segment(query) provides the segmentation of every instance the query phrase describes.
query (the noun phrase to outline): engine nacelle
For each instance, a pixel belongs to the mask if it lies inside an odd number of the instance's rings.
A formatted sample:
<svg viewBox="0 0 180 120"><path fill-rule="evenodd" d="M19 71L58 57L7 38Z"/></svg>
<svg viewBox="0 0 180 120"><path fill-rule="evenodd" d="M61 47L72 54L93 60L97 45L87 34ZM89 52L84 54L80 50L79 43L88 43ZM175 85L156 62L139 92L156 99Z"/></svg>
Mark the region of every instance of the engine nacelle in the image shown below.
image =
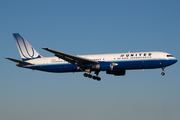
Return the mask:
<svg viewBox="0 0 180 120"><path fill-rule="evenodd" d="M102 62L98 64L92 66L92 69L106 71L110 71L114 69L112 68L118 65L117 63L107 62Z"/></svg>
<svg viewBox="0 0 180 120"><path fill-rule="evenodd" d="M119 70L117 71L106 71L106 74L111 74L117 76L121 76L125 75L126 71L127 70Z"/></svg>

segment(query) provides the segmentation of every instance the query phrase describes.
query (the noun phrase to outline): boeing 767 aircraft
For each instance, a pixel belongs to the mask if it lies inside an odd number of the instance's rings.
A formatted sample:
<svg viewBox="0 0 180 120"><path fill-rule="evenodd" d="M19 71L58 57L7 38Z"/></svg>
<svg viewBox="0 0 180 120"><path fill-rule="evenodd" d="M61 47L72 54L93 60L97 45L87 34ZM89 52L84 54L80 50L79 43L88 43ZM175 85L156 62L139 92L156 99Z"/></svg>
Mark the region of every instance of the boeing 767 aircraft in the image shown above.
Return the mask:
<svg viewBox="0 0 180 120"><path fill-rule="evenodd" d="M68 72L85 72L84 75L85 77L92 78L96 80L100 81L101 79L98 75L100 71L106 71L107 74L109 74L117 76L121 76L125 75L127 69L128 70L143 69L147 69L162 68L162 75L166 75L165 74L164 72L166 67L171 65L177 62L177 59L170 54L169 53L161 52L141 52L125 53L105 54L83 55L73 55L62 52L48 48L44 47L42 49L46 50L54 54L56 56L54 57L45 57L39 54L19 33L14 33L13 35L17 45L22 61L20 60L9 58L5 58L7 59L17 63L16 65L19 67L28 68L28 69L44 71L49 72L59 73ZM91 72L94 72L94 76L91 75Z"/></svg>

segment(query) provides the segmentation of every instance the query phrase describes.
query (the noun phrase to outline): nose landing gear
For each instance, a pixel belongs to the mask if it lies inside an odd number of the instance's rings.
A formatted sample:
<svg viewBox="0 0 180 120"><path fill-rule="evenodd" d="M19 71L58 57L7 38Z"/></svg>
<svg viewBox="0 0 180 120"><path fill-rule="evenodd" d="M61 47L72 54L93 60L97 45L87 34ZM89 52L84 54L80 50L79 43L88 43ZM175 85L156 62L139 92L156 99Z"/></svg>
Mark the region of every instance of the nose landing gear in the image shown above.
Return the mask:
<svg viewBox="0 0 180 120"><path fill-rule="evenodd" d="M166 68L167 67L162 67L162 71L161 75L164 76L165 74L165 72L164 72Z"/></svg>
<svg viewBox="0 0 180 120"><path fill-rule="evenodd" d="M166 74L163 72L160 74L163 76Z"/></svg>

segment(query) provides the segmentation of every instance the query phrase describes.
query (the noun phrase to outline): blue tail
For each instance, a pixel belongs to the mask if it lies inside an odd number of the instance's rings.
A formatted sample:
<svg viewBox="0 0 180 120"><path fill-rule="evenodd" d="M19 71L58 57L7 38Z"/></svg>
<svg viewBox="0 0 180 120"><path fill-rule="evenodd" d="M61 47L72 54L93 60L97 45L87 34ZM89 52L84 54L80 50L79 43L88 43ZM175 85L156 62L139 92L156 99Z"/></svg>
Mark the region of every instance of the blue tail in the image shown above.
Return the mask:
<svg viewBox="0 0 180 120"><path fill-rule="evenodd" d="M14 38L16 42L20 55L23 61L34 59L44 57L40 55L27 41L18 33L13 33Z"/></svg>

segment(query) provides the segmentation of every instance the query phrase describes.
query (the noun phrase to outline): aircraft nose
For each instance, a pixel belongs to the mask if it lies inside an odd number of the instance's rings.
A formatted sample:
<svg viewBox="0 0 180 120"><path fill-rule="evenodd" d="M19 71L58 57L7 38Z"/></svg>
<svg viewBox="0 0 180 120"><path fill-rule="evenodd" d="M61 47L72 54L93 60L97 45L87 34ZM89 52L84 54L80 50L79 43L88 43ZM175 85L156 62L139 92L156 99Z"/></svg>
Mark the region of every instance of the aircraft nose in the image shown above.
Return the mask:
<svg viewBox="0 0 180 120"><path fill-rule="evenodd" d="M177 62L178 60L176 58L172 60L173 62L173 64Z"/></svg>
<svg viewBox="0 0 180 120"><path fill-rule="evenodd" d="M178 61L175 57L175 63Z"/></svg>

